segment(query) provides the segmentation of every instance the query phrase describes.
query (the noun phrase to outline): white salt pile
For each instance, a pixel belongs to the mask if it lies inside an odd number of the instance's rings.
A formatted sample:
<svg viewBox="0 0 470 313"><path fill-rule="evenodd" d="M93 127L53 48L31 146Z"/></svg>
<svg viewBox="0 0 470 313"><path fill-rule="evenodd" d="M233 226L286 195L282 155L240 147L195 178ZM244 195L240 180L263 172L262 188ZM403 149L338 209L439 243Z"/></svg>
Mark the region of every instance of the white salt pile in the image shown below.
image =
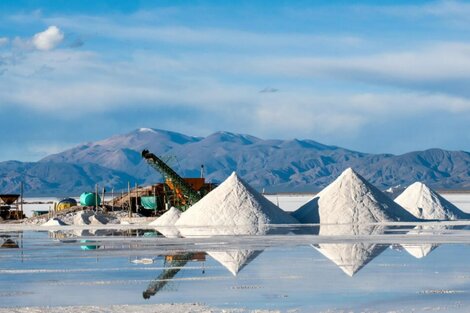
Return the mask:
<svg viewBox="0 0 470 313"><path fill-rule="evenodd" d="M397 221L416 221L415 217L409 213L371 184L361 176L350 168L348 168L333 182L320 192L311 200L292 214L296 218L303 223L342 224L350 224L375 223Z"/></svg>
<svg viewBox="0 0 470 313"><path fill-rule="evenodd" d="M89 225L90 223L90 217L91 217L93 213L91 212L84 211L82 212L77 212L73 217L73 225Z"/></svg>
<svg viewBox="0 0 470 313"><path fill-rule="evenodd" d="M182 212L178 209L172 206L169 210L159 217L150 223L149 224L149 225L154 226L174 226L176 222L180 217Z"/></svg>
<svg viewBox="0 0 470 313"><path fill-rule="evenodd" d="M94 214L89 218L90 222L90 225L104 225L108 223L108 221L105 216L104 216L100 214Z"/></svg>
<svg viewBox="0 0 470 313"><path fill-rule="evenodd" d="M180 237L179 230L174 226L177 221L180 217L182 213L180 210L172 206L169 210L155 220L148 224L153 227L164 236L168 238L173 238Z"/></svg>
<svg viewBox="0 0 470 313"><path fill-rule="evenodd" d="M372 260L385 250L388 246L364 242L355 242L357 243L345 244L341 243L337 244L320 244L313 247L315 248L326 257L336 264L339 268L349 276L353 276ZM384 228L376 225L365 225L348 224L344 225L321 225L319 235L322 236L362 236L379 235L384 233Z"/></svg>
<svg viewBox="0 0 470 313"><path fill-rule="evenodd" d="M225 251L221 252L215 251L210 251L206 253L209 255L226 268L235 276L247 265L259 255L263 251L243 250L233 250L229 251Z"/></svg>
<svg viewBox="0 0 470 313"><path fill-rule="evenodd" d="M424 184L419 182L416 182L404 190L394 201L418 218L423 219L451 220L466 219L470 218L469 214L463 212L436 192Z"/></svg>
<svg viewBox="0 0 470 313"><path fill-rule="evenodd" d="M88 225L103 225L108 223L108 221L106 217L101 214L95 213L91 211L84 211L80 212L77 212L73 217L73 225L81 225L79 226Z"/></svg>
<svg viewBox="0 0 470 313"><path fill-rule="evenodd" d="M40 226L66 226L67 224L63 222L63 221L58 218L51 218L45 223Z"/></svg>
<svg viewBox="0 0 470 313"><path fill-rule="evenodd" d="M175 225L179 228L181 234L186 237L218 235L263 235L269 231L269 224L295 224L299 222L272 203L237 176L235 172L223 182L223 183L186 211L182 213ZM211 251L207 253L211 256L234 275L255 258L260 252L252 250L232 250L226 251Z"/></svg>
<svg viewBox="0 0 470 313"><path fill-rule="evenodd" d="M267 224L296 224L298 221L268 200L241 179L240 179L234 171L225 181L186 211L182 213L179 219L175 224L180 230L182 236L195 235L247 235L264 233L268 230ZM193 228L197 226L200 228Z"/></svg>

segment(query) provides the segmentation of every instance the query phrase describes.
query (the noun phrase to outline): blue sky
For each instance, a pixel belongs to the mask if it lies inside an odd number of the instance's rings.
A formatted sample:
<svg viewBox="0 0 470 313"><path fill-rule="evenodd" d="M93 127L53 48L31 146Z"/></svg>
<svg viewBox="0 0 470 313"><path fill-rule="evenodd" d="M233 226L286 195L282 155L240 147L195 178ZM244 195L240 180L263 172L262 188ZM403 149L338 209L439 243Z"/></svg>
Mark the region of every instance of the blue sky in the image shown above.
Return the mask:
<svg viewBox="0 0 470 313"><path fill-rule="evenodd" d="M450 1L235 1L25 1L2 0L0 4L0 160L35 161L46 155L84 142L96 140L142 127L152 127L201 136L220 130L251 134L263 138L306 138L365 152L402 153L436 147L470 152L470 2Z"/></svg>

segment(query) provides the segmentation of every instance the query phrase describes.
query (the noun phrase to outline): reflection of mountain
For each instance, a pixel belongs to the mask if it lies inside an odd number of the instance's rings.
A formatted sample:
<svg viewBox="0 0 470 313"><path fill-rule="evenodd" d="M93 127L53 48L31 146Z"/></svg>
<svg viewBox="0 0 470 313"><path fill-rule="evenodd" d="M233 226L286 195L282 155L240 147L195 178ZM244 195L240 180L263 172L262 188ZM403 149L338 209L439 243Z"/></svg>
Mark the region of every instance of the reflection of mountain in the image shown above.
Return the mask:
<svg viewBox="0 0 470 313"><path fill-rule="evenodd" d="M321 253L342 269L347 275L352 276L362 269L367 264L385 250L388 246L371 243L363 242L357 242L353 243L337 243L319 244L314 247ZM322 236L353 236L376 235L384 234L384 229L382 226L350 224L346 224L344 225L321 225L319 235Z"/></svg>

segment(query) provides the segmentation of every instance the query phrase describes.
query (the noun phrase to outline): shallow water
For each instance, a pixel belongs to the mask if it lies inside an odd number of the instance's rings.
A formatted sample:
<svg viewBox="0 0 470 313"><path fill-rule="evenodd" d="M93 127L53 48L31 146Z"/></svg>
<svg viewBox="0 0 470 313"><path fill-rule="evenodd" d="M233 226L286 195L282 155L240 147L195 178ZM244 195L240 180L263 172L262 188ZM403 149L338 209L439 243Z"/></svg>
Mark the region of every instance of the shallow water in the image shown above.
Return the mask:
<svg viewBox="0 0 470 313"><path fill-rule="evenodd" d="M221 236L189 238L165 238L152 229L99 230L31 231L1 232L0 244L9 238L10 248L0 249L0 307L37 306L166 303L202 303L212 306L232 308L295 310L302 312L380 312L393 310L405 312L414 311L467 312L470 305L470 232L464 226L430 224L419 228L415 225L385 226L374 225L355 227L351 225L331 226L294 226L273 228L264 235L242 236Z"/></svg>

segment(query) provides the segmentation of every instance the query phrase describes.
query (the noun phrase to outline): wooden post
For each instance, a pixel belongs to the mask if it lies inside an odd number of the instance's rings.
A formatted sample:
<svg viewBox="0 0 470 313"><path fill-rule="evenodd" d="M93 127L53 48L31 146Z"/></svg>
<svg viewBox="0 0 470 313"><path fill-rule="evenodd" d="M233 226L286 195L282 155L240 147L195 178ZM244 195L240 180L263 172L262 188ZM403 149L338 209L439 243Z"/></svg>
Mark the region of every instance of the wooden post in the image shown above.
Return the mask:
<svg viewBox="0 0 470 313"><path fill-rule="evenodd" d="M114 205L115 204L114 200L115 202L114 197L114 188L111 189L112 204L112 212L114 212Z"/></svg>
<svg viewBox="0 0 470 313"><path fill-rule="evenodd" d="M132 217L131 202L131 194L130 187L130 183L128 180L128 217Z"/></svg>
<svg viewBox="0 0 470 313"><path fill-rule="evenodd" d="M135 204L136 208L136 213L138 210L138 196L139 198L138 186L137 181L135 184L136 198Z"/></svg>
<svg viewBox="0 0 470 313"><path fill-rule="evenodd" d="M107 213L107 211L105 201L105 193L106 191L104 186L103 185L102 194L102 206L103 212Z"/></svg>
<svg viewBox="0 0 470 313"><path fill-rule="evenodd" d="M20 210L22 219L24 217L23 204L24 201L23 200L24 186L22 181L20 184Z"/></svg>
<svg viewBox="0 0 470 313"><path fill-rule="evenodd" d="M98 184L95 184L95 209L97 212L98 208L98 195L99 197L98 190Z"/></svg>

